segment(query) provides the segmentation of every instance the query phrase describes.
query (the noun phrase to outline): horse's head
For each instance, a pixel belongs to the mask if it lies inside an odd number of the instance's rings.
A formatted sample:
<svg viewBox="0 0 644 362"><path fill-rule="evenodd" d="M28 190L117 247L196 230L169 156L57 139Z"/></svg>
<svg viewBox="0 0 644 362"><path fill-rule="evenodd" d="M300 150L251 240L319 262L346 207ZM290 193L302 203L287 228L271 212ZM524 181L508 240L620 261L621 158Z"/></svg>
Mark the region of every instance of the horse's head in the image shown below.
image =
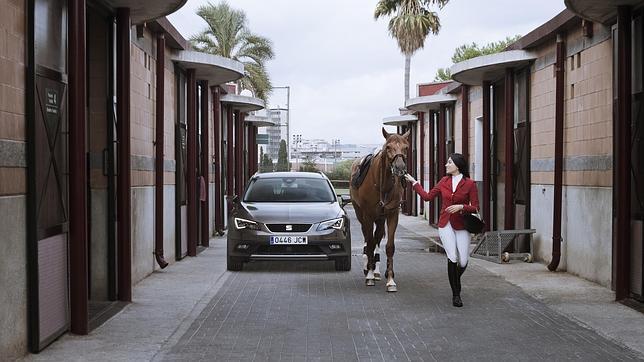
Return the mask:
<svg viewBox="0 0 644 362"><path fill-rule="evenodd" d="M388 133L383 126L382 131L383 135L386 140L383 151L384 151L387 159L387 163L391 169L392 174L399 177L403 176L407 172L406 165L406 159L409 146L408 138L410 134L409 130L404 135L399 135L395 133Z"/></svg>

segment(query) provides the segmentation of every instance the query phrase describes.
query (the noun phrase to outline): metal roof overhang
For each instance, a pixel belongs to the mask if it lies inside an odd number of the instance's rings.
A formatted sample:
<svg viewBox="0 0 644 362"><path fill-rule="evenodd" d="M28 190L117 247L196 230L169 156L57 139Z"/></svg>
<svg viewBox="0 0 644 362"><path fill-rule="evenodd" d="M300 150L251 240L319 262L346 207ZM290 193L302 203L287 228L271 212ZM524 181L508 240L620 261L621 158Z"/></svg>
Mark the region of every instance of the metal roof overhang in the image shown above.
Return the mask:
<svg viewBox="0 0 644 362"><path fill-rule="evenodd" d="M413 122L417 122L419 118L415 115L398 115L400 116L395 116L387 117L383 118L383 124L385 125L396 126L405 126L409 124L407 123Z"/></svg>
<svg viewBox="0 0 644 362"><path fill-rule="evenodd" d="M463 84L472 85L481 85L483 81L495 81L504 77L506 68L515 68L527 65L538 58L536 54L522 50L511 50L493 54L477 57L454 64L450 69L453 79Z"/></svg>
<svg viewBox="0 0 644 362"><path fill-rule="evenodd" d="M598 22L605 24L609 24L617 15L617 6L630 6L634 8L644 4L644 1L640 0L564 0L566 8L583 18Z"/></svg>
<svg viewBox="0 0 644 362"><path fill-rule="evenodd" d="M173 61L186 69L195 69L196 80L207 80L211 86L222 84L239 79L244 75L244 67L242 63L231 59L206 53L195 51L183 50L176 53L172 58Z"/></svg>
<svg viewBox="0 0 644 362"><path fill-rule="evenodd" d="M408 99L405 103L405 107L411 110L421 112L425 112L431 110L438 110L441 104L456 102L456 97L452 95L448 94L434 94L436 95L425 96Z"/></svg>
<svg viewBox="0 0 644 362"><path fill-rule="evenodd" d="M121 8L129 8L132 25L137 25L168 15L175 12L188 2L186 0L106 0L106 3L114 9Z"/></svg>
<svg viewBox="0 0 644 362"><path fill-rule="evenodd" d="M249 125L260 127L276 126L277 124L271 121L270 121L268 117L263 117L251 115L248 116L244 118L244 120Z"/></svg>
<svg viewBox="0 0 644 362"><path fill-rule="evenodd" d="M222 96L220 100L222 103L232 105L233 109L238 110L241 112L249 112L259 110L264 108L264 102L260 99L253 97L231 94L227 94Z"/></svg>

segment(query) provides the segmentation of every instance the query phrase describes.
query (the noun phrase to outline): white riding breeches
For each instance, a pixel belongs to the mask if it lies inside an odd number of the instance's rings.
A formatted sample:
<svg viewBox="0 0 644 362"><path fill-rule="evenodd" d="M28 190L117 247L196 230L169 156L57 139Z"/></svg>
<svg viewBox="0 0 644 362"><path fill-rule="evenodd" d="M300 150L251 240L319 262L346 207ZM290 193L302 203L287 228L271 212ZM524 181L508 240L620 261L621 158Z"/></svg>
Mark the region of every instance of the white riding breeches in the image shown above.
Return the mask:
<svg viewBox="0 0 644 362"><path fill-rule="evenodd" d="M467 266L468 261L470 238L470 233L466 230L454 230L449 222L448 222L446 226L439 229L439 235L448 258L453 262L458 262L461 267Z"/></svg>

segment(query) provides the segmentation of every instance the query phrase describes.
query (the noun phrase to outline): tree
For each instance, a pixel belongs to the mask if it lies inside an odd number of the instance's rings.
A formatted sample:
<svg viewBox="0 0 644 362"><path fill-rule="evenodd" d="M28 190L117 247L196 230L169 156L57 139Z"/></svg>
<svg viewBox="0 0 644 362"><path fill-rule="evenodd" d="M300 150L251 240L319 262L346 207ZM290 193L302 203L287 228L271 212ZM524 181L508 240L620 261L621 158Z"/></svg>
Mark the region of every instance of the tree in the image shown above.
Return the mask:
<svg viewBox="0 0 644 362"><path fill-rule="evenodd" d="M327 177L332 180L344 180L348 181L350 179L351 171L351 167L354 160L345 160L336 164L333 171L327 173Z"/></svg>
<svg viewBox="0 0 644 362"><path fill-rule="evenodd" d="M405 94L405 100L409 99L409 88L410 66L411 56L418 50L423 48L426 39L429 34L438 34L440 27L440 20L436 12L431 11L427 8L436 4L441 10L449 0L378 0L374 14L375 19L385 16L389 16L396 12L396 15L391 17L388 25L388 29L391 36L396 39L401 52L405 55L405 76L404 80Z"/></svg>
<svg viewBox="0 0 644 362"><path fill-rule="evenodd" d="M243 11L232 8L224 1L216 5L209 3L198 8L197 13L208 24L205 30L191 37L191 42L197 50L232 59L244 63L245 76L237 82L240 89L249 89L258 97L266 102L272 89L271 82L265 66L266 62L274 57L271 41L267 38L253 33L248 29L246 15Z"/></svg>
<svg viewBox="0 0 644 362"><path fill-rule="evenodd" d="M491 42L481 47L479 47L476 43L466 44L457 47L452 57L452 62L455 64L475 57L497 53L503 51L510 45L521 39L521 35L517 35L512 37L507 37L503 40L495 42ZM451 80L451 74L448 68L439 68L434 81L444 81Z"/></svg>
<svg viewBox="0 0 644 362"><path fill-rule="evenodd" d="M270 158L268 154L263 154L260 159L260 172L272 172L273 170L273 162L271 158Z"/></svg>
<svg viewBox="0 0 644 362"><path fill-rule="evenodd" d="M289 167L286 142L285 140L281 140L278 152L278 158L277 163L275 169L277 171L290 171Z"/></svg>
<svg viewBox="0 0 644 362"><path fill-rule="evenodd" d="M298 171L305 172L319 172L319 171L316 164L314 160L311 156L306 156L304 160L300 166L300 170Z"/></svg>

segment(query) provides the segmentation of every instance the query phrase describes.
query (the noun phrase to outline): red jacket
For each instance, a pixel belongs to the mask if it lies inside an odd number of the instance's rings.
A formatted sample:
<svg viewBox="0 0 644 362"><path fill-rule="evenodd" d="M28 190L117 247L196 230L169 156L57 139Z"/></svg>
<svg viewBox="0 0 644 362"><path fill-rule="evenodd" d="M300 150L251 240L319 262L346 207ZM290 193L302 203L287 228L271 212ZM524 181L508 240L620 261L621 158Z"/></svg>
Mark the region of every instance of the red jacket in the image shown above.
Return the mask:
<svg viewBox="0 0 644 362"><path fill-rule="evenodd" d="M479 206L477 188L475 182L469 178L463 177L457 186L455 192L452 192L452 176L449 175L442 178L434 188L427 193L418 182L413 187L414 189L424 201L430 201L440 194L442 202L438 227L445 227L449 221L453 229L458 230L463 230L464 226L462 213L474 213L478 211ZM464 204L464 211L451 214L445 211L446 208L456 204Z"/></svg>

